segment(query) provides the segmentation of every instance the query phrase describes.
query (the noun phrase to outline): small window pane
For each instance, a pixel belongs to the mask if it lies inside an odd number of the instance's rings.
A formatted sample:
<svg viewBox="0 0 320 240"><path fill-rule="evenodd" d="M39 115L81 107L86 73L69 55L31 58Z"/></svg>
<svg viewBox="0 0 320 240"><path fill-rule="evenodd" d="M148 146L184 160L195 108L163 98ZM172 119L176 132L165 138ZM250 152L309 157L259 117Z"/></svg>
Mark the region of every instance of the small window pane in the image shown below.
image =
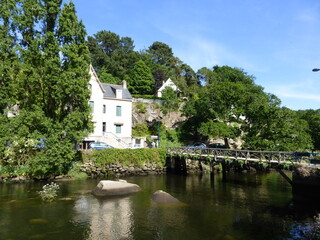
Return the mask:
<svg viewBox="0 0 320 240"><path fill-rule="evenodd" d="M116 109L116 116L121 116L121 106L117 106Z"/></svg>
<svg viewBox="0 0 320 240"><path fill-rule="evenodd" d="M91 109L91 113L94 113L94 101L89 101L89 105Z"/></svg>
<svg viewBox="0 0 320 240"><path fill-rule="evenodd" d="M121 134L121 125L116 125L116 132L117 134Z"/></svg>

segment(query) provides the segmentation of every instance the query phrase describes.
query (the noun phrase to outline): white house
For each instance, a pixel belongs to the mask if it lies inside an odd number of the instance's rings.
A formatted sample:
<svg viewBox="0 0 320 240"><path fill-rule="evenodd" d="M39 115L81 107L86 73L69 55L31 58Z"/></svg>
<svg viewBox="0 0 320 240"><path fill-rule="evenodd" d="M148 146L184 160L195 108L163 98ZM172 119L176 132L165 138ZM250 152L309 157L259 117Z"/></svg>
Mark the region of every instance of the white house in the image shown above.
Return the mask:
<svg viewBox="0 0 320 240"><path fill-rule="evenodd" d="M91 96L89 101L92 111L92 120L94 124L94 131L84 141L83 149L86 149L89 142L104 142L114 147L121 148L131 147L132 143L132 97L126 86L126 81L122 81L122 85L118 85L103 83L100 82L92 66L90 64L90 76L89 87L91 91Z"/></svg>
<svg viewBox="0 0 320 240"><path fill-rule="evenodd" d="M168 80L164 82L162 86L161 86L157 92L157 96L160 97L162 97L162 91L167 87L171 87L174 91L178 92L176 91L181 91L178 88L170 78Z"/></svg>

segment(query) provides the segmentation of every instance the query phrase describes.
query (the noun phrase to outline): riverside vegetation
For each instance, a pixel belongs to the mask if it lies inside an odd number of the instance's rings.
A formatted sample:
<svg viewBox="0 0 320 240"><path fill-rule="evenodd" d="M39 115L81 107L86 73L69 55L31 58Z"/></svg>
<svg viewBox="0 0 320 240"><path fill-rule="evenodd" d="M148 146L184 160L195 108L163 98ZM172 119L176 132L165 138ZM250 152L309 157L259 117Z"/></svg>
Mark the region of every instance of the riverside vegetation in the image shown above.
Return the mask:
<svg viewBox="0 0 320 240"><path fill-rule="evenodd" d="M124 175L137 175L158 174L162 174L166 172L166 149L156 149L143 148L139 149L105 149L101 151L90 151L82 152L83 165L79 171L84 172L89 176L96 177L108 176L109 178L116 177Z"/></svg>

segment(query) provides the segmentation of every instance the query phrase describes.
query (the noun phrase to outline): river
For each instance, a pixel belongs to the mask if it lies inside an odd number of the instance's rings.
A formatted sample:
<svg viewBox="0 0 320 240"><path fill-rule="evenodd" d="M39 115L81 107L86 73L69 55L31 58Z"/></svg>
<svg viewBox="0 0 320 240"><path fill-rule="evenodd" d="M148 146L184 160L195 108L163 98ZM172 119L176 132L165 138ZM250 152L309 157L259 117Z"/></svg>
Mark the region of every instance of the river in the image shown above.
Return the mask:
<svg viewBox="0 0 320 240"><path fill-rule="evenodd" d="M298 239L299 230L313 221L313 217L318 214L317 205L312 202L293 197L290 185L276 172L266 174L244 174L228 175L227 182L222 181L222 174L216 174L213 180L209 175L200 175L179 176L175 175L147 176L138 176L123 178L128 181L140 185L142 191L132 195L119 198L97 199L89 193L96 186L99 180L94 179L78 181L59 181L60 190L58 200L49 203L41 200L37 193L45 183L0 184L0 240L43 239L61 240L65 239L86 240L145 240L157 239L172 240L201 240L210 239L233 240ZM162 206L152 202L150 197L156 190L164 190L180 200L183 204L171 206Z"/></svg>

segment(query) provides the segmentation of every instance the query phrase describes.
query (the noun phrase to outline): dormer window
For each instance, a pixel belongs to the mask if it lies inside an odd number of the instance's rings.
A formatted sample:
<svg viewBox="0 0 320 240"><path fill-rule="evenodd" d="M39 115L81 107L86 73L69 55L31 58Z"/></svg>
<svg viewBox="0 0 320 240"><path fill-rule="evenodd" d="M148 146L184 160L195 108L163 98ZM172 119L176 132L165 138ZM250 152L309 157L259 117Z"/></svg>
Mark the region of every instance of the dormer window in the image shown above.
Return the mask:
<svg viewBox="0 0 320 240"><path fill-rule="evenodd" d="M116 98L118 99L122 99L122 89L116 89Z"/></svg>

